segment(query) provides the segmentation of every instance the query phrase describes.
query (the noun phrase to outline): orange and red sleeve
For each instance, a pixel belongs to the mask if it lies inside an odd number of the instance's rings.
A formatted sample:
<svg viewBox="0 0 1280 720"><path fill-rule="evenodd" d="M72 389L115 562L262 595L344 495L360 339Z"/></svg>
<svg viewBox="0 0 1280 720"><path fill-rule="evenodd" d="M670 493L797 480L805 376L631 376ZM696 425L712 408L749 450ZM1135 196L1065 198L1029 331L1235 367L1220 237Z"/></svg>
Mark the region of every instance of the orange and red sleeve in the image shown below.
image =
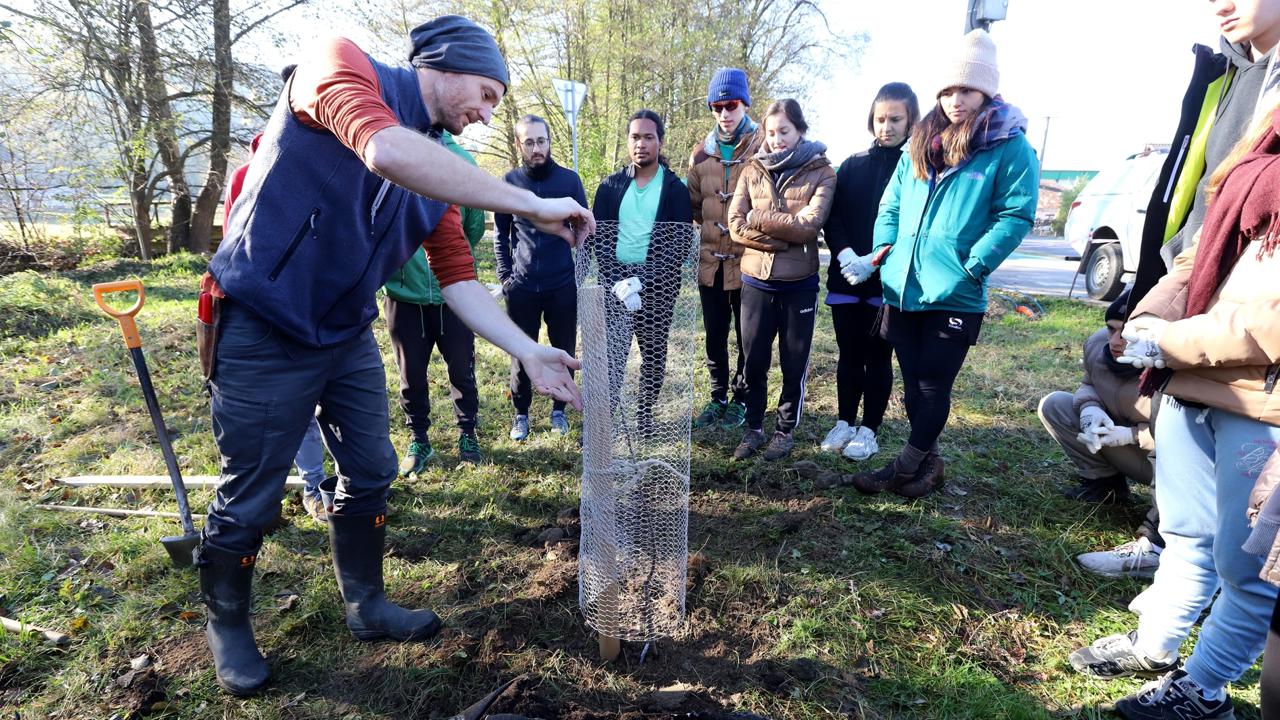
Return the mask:
<svg viewBox="0 0 1280 720"><path fill-rule="evenodd" d="M429 265L442 288L457 282L477 279L473 257L462 226L460 209L455 205L450 205L432 233L422 244L426 251Z"/></svg>
<svg viewBox="0 0 1280 720"><path fill-rule="evenodd" d="M296 118L306 126L329 130L346 146L361 157L370 138L379 131L399 124L395 115L382 99L379 79L369 59L354 42L344 38L332 38L318 44L309 55L301 59L292 79L290 102Z"/></svg>

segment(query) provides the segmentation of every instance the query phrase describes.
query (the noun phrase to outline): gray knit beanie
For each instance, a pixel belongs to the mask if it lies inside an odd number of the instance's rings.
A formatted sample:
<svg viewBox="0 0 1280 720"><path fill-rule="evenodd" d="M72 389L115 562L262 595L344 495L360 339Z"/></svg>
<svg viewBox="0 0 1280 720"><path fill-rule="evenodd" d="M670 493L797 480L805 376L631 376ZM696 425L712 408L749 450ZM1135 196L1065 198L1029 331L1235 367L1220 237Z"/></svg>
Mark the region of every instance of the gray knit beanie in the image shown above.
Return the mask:
<svg viewBox="0 0 1280 720"><path fill-rule="evenodd" d="M988 33L981 29L975 29L964 36L963 43L948 69L939 88L938 94L951 87L963 87L979 90L989 97L993 97L998 93L999 79L995 45Z"/></svg>
<svg viewBox="0 0 1280 720"><path fill-rule="evenodd" d="M490 78L501 83L505 90L509 88L510 82L507 68L496 41L490 33L467 18L455 15L444 15L436 18L413 29L410 34L409 60L411 65L418 68L426 67L448 72L472 74Z"/></svg>

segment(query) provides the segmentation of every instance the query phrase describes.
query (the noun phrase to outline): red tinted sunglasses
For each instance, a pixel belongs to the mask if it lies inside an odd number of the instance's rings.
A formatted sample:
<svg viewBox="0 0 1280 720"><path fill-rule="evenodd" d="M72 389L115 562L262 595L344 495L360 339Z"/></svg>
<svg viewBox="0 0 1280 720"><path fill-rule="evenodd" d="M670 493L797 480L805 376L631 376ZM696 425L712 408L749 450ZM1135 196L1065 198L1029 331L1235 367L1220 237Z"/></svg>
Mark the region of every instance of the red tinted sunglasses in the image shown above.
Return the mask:
<svg viewBox="0 0 1280 720"><path fill-rule="evenodd" d="M722 111L727 111L731 112L736 111L741 103L737 100L732 100L728 101L711 103L710 106L712 111L718 113Z"/></svg>

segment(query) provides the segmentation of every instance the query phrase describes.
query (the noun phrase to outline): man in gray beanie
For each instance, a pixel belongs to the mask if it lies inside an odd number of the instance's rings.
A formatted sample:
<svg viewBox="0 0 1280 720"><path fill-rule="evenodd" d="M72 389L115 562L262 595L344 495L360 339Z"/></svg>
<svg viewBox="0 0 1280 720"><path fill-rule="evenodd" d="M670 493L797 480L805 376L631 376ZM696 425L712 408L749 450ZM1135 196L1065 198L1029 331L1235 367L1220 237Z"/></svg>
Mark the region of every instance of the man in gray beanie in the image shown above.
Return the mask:
<svg viewBox="0 0 1280 720"><path fill-rule="evenodd" d="M476 279L472 254L461 228L458 205L520 215L572 245L595 229L592 214L571 198L544 199L501 182L455 156L436 139L441 128L455 134L474 122L488 123L510 80L493 37L469 20L447 15L413 29L408 67L382 64L342 37L321 42L308 51L286 83L244 177L243 187L231 210L221 245L200 285L218 304L201 337L216 440L222 460L221 478L196 554L202 597L208 609L206 631L219 685L237 696L258 692L270 678L267 663L257 648L250 619L251 581L266 524L277 516L290 463L316 410L339 480L328 524L334 565L349 628L357 639L423 640L437 634L443 623L431 610L407 610L389 602L384 592L382 568L388 490L398 468L389 436L389 413L384 368L370 325L377 315L375 292L423 246L447 304L467 326L520 360L537 390L580 407L580 395L570 372L580 364L564 351L538 345L511 322Z"/></svg>

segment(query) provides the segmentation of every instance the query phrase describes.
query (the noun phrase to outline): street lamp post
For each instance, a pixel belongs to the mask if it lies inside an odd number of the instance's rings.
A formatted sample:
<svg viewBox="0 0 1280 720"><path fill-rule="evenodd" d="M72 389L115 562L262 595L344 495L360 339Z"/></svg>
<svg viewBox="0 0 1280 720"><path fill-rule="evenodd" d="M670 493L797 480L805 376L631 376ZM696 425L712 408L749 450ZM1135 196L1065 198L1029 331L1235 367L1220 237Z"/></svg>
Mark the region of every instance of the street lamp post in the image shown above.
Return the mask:
<svg viewBox="0 0 1280 720"><path fill-rule="evenodd" d="M989 31L992 22L1006 19L1008 0L968 0L968 8L965 31L966 34L974 29L979 28Z"/></svg>

